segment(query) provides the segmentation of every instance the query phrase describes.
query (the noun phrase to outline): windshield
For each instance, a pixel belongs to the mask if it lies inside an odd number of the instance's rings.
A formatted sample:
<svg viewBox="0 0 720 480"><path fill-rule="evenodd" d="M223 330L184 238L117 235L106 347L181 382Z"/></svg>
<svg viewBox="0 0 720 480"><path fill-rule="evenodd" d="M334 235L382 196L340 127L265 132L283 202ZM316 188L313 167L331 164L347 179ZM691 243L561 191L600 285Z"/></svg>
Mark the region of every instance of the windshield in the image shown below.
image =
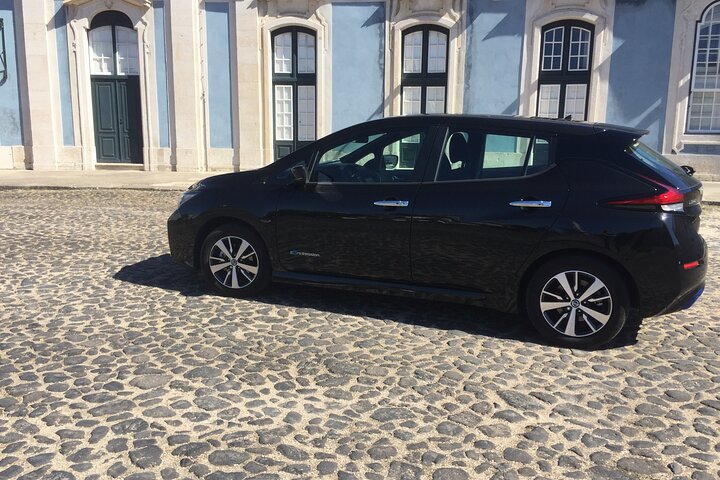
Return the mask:
<svg viewBox="0 0 720 480"><path fill-rule="evenodd" d="M646 145L641 142L637 142L627 148L626 152L632 156L655 170L658 170L662 173L670 173L684 177L688 174L678 165Z"/></svg>

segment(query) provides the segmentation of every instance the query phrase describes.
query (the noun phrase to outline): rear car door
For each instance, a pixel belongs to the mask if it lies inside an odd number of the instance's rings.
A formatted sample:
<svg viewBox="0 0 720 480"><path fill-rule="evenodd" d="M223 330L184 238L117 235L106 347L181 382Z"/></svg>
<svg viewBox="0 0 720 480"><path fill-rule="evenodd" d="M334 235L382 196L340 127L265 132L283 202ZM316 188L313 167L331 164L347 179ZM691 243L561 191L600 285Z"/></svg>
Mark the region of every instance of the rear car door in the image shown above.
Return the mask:
<svg viewBox="0 0 720 480"><path fill-rule="evenodd" d="M278 257L283 268L293 272L396 281L410 281L410 236L413 205L424 170L428 146L435 130L427 126L406 123L398 127L377 126L365 131L354 130L347 134L333 136L319 144L307 184L300 187L292 187L282 194L279 200L276 220Z"/></svg>
<svg viewBox="0 0 720 480"><path fill-rule="evenodd" d="M469 122L450 125L445 132L445 142L436 142L436 168L429 167L429 173L416 198L412 228L412 258L413 280L421 284L482 292L488 294L504 293L524 263L556 220L568 195L568 187L564 177L553 161L557 139L554 135L476 128Z"/></svg>

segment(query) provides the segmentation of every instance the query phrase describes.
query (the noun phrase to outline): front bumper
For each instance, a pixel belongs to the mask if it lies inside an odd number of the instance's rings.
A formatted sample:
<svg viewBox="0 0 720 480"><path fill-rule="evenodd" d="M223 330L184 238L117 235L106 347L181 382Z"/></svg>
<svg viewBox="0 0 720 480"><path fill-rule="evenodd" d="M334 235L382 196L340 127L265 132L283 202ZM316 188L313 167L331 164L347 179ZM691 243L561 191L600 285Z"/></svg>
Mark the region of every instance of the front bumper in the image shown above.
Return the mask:
<svg viewBox="0 0 720 480"><path fill-rule="evenodd" d="M195 269L195 237L185 218L176 209L167 220L168 240L171 257L174 261L185 264Z"/></svg>

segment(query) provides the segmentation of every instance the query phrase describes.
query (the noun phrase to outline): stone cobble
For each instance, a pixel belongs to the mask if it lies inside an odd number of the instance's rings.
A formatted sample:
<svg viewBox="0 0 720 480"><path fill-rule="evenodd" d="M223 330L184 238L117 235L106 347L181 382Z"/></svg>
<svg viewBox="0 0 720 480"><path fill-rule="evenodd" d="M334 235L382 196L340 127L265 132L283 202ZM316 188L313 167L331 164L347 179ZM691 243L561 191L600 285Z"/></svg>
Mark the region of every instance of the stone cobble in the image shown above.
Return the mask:
<svg viewBox="0 0 720 480"><path fill-rule="evenodd" d="M720 244L720 208L706 207L702 227L711 253L706 293L693 309L630 325L610 348L590 352L546 346L523 319L474 307L304 287L276 286L257 299L243 300L214 296L188 268L172 263L167 253L165 221L178 199L174 192L12 190L0 194L0 479L244 479L435 479L711 479L720 477L720 334L717 254Z"/></svg>

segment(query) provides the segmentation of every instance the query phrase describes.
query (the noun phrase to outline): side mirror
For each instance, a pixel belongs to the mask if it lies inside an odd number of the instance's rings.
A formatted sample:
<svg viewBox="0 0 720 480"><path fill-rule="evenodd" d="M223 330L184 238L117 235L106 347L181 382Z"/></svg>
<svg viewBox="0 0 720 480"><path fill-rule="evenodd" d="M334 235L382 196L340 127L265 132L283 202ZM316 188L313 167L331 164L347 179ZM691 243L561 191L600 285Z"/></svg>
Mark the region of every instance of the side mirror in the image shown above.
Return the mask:
<svg viewBox="0 0 720 480"><path fill-rule="evenodd" d="M687 175L692 176L694 175L695 171L695 170L692 166L686 165L682 165L681 167L685 172Z"/></svg>
<svg viewBox="0 0 720 480"><path fill-rule="evenodd" d="M392 170L396 168L399 162L399 157L396 155L383 155L383 159L385 167L385 170Z"/></svg>
<svg viewBox="0 0 720 480"><path fill-rule="evenodd" d="M291 172L293 179L293 185L303 185L307 183L308 175L306 167L303 165L297 165L291 168Z"/></svg>

